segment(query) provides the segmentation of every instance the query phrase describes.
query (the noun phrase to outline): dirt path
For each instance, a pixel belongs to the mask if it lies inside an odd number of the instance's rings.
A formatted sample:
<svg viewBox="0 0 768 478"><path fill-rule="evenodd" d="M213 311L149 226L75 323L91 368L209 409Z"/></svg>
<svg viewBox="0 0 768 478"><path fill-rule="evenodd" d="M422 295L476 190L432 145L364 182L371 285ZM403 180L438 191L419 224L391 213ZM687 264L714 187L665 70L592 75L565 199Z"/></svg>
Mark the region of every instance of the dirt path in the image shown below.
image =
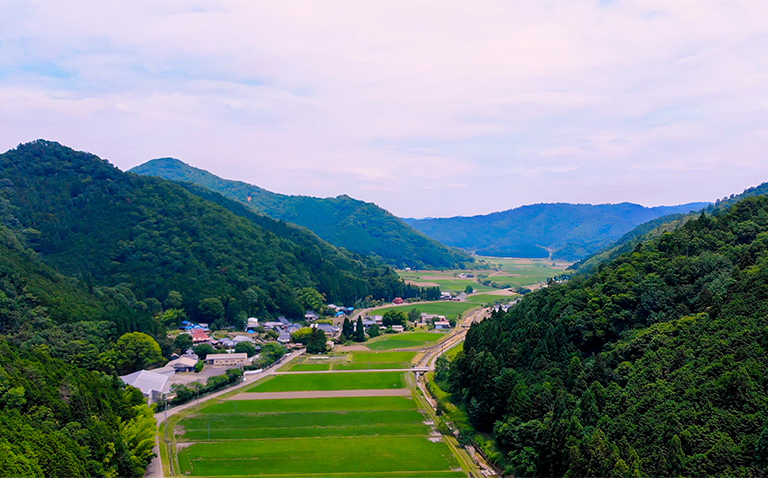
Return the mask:
<svg viewBox="0 0 768 478"><path fill-rule="evenodd" d="M403 396L411 396L412 392L410 388L403 388L401 389L378 389L356 390L309 391L281 392L266 392L262 393L256 392L245 392L226 399L228 400L255 400L278 399L315 398L331 398L364 397L380 397Z"/></svg>

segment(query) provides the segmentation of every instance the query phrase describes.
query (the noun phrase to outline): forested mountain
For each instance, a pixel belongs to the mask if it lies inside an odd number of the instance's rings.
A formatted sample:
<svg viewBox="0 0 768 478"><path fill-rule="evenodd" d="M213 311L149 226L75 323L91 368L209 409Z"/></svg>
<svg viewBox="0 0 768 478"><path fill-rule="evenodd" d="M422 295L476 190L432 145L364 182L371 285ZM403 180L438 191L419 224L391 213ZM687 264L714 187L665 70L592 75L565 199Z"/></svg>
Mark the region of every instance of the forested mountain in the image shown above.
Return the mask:
<svg viewBox="0 0 768 478"><path fill-rule="evenodd" d="M529 294L506 314L499 314L469 329L463 351L450 368L451 390L465 405L475 427L493 434L511 469L523 476L766 476L768 466L768 196L747 197L727 210L702 215L599 266L594 273Z"/></svg>
<svg viewBox="0 0 768 478"><path fill-rule="evenodd" d="M691 219L698 217L697 211L686 214L672 214L660 217L642 224L629 231L615 242L604 249L595 252L574 263L569 269L583 273L587 273L600 264L634 248L636 244L647 241L678 228ZM763 183L757 186L749 188L739 195L733 194L729 197L722 198L707 206L705 210L708 214L722 212L743 199L749 197L768 194L768 183Z"/></svg>
<svg viewBox="0 0 768 478"><path fill-rule="evenodd" d="M694 203L677 206L647 208L636 204L626 203L597 205L556 203L552 204L534 204L492 214L466 217L414 219L406 218L405 222L429 236L451 246L460 247L481 255L519 257L551 257L556 259L575 260L602 249L636 226L661 216L699 210L705 207L710 203Z"/></svg>
<svg viewBox="0 0 768 478"><path fill-rule="evenodd" d="M189 192L178 184L158 178L124 173L94 155L75 151L52 142L37 140L0 155L1 197L7 222L23 233L26 241L45 262L64 274L78 277L91 286L121 287L136 297L136 308L157 309L171 291L180 291L183 297L183 307L191 317L211 319L201 307L203 299L220 300L226 320L238 324L243 315L269 314L304 315L295 292L300 287L314 287L331 301L349 303L369 295L375 298L391 298L397 295L409 296L407 288L389 268L369 259L339 250L311 234L298 231L269 218L247 218Z"/></svg>
<svg viewBox="0 0 768 478"><path fill-rule="evenodd" d="M443 245L415 230L387 211L371 203L367 203L344 195L333 198L320 198L277 194L253 185L238 181L226 180L173 158L163 158L152 160L129 171L143 175L157 176L176 181L190 182L208 188L245 205L250 209L278 219L306 227L322 238L335 245L360 254L378 256L395 267L430 268L452 268L473 260L466 252Z"/></svg>
<svg viewBox="0 0 768 478"><path fill-rule="evenodd" d="M21 350L9 344L5 338L0 338L0 459L0 477L51 478L142 477L152 455L156 426L154 417L139 390L131 388L124 388L116 377L110 378L98 372L91 372L52 358L39 348Z"/></svg>
<svg viewBox="0 0 768 478"><path fill-rule="evenodd" d="M4 225L0 225L0 334L0 415L0 477L142 477L153 452L155 421L140 392L134 389L125 389L117 379L92 370L102 368L99 357L123 333L130 330L143 330L151 334L158 325L149 315L138 310L129 303L130 291L123 288L89 288L75 279L62 276L43 263L20 240L21 231L8 228L5 224L19 225L8 213L8 203L0 200L0 216Z"/></svg>

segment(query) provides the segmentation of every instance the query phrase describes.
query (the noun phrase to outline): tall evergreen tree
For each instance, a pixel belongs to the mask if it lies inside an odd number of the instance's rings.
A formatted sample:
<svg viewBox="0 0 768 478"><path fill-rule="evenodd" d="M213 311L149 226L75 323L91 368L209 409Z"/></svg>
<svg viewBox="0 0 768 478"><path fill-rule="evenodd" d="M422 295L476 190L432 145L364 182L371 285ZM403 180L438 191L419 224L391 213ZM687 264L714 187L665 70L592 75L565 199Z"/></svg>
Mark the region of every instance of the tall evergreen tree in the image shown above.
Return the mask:
<svg viewBox="0 0 768 478"><path fill-rule="evenodd" d="M355 330L354 339L357 342L363 342L366 340L364 328L362 320L362 318L358 317L356 324Z"/></svg>
<svg viewBox="0 0 768 478"><path fill-rule="evenodd" d="M322 329L317 328L313 328L312 333L310 334L306 349L308 353L315 354L321 354L326 352L327 348L327 339L325 334Z"/></svg>
<svg viewBox="0 0 768 478"><path fill-rule="evenodd" d="M345 317L342 327L342 334L341 332L342 340L345 341L351 339L354 334L354 330L353 326L348 317Z"/></svg>

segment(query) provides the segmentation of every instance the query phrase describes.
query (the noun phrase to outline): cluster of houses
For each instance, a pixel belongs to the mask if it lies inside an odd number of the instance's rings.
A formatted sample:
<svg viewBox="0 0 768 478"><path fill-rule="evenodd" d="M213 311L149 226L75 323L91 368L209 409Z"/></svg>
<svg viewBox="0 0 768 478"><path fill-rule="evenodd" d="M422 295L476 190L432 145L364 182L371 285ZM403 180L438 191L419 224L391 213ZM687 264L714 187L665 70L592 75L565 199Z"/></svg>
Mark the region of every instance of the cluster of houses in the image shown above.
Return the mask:
<svg viewBox="0 0 768 478"><path fill-rule="evenodd" d="M507 312L510 308L519 303L521 299L517 299L507 304L499 304L494 307L494 310L498 312L499 311Z"/></svg>
<svg viewBox="0 0 768 478"><path fill-rule="evenodd" d="M433 314L421 313L420 323L432 323L436 330L447 330L451 329L451 325L445 316L441 315Z"/></svg>
<svg viewBox="0 0 768 478"><path fill-rule="evenodd" d="M282 344L290 343L292 334L304 326L290 322L287 318L281 316L277 320L260 323L257 318L248 318L245 324L245 333L234 336L217 339L213 338L208 324L183 321L180 327L184 333L190 334L194 345L209 344L219 349L221 353L208 354L205 359L206 364L211 366L232 368L246 365L250 360L246 353L234 353L237 344L243 342L253 343L258 352L261 348L250 335L256 333L258 326L268 331L272 330L278 333L277 341ZM120 377L125 383L140 389L150 404L155 403L170 392L172 376L180 372L193 372L198 362L198 358L191 349L183 355L170 361L162 368L150 370L142 370ZM322 329L330 339L340 335L340 328L327 323L315 323L321 317L313 311L307 310L304 318L312 327ZM330 305L337 315L346 315L355 309Z"/></svg>
<svg viewBox="0 0 768 478"><path fill-rule="evenodd" d="M338 306L330 303L327 307L334 311L335 317L342 317L351 315L355 309L354 307L348 307ZM311 310L307 312L312 312Z"/></svg>
<svg viewBox="0 0 768 478"><path fill-rule="evenodd" d="M387 329L383 325L383 315L375 315L373 316L367 316L362 319L362 324L366 330L370 327L374 326L378 327L382 330ZM389 327L396 332L404 332L404 327L400 325L393 325Z"/></svg>
<svg viewBox="0 0 768 478"><path fill-rule="evenodd" d="M300 329L305 326L291 322L282 316L275 321L266 321L260 325L267 331L272 330L278 333L277 341L282 344L288 344L291 340L291 335ZM328 337L334 338L340 334L340 329L330 324L318 323L314 323L321 318L315 311L307 310L304 317L306 322L310 323L310 327L322 329ZM249 332L255 329L259 324L257 318L249 318L246 328Z"/></svg>

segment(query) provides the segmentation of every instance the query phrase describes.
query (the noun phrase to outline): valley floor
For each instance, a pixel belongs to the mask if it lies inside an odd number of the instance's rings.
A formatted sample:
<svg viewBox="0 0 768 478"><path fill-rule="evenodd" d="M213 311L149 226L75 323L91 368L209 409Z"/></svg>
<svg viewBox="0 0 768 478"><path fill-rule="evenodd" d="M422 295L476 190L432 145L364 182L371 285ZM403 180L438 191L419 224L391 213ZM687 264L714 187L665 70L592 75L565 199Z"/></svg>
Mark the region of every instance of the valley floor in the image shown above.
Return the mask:
<svg viewBox="0 0 768 478"><path fill-rule="evenodd" d="M168 419L167 445L162 448L164 476L306 478L419 477L452 478L476 476L477 468L453 438L440 435L435 426L433 411L416 385L415 374L409 367L429 365L429 355L414 351L355 351L345 356L336 355L323 362L294 354L278 369L271 370L259 380L176 413ZM441 344L454 344L464 336L460 327L452 334L430 333L398 334L405 344L425 349L442 350ZM166 432L163 425L160 430L162 443Z"/></svg>

